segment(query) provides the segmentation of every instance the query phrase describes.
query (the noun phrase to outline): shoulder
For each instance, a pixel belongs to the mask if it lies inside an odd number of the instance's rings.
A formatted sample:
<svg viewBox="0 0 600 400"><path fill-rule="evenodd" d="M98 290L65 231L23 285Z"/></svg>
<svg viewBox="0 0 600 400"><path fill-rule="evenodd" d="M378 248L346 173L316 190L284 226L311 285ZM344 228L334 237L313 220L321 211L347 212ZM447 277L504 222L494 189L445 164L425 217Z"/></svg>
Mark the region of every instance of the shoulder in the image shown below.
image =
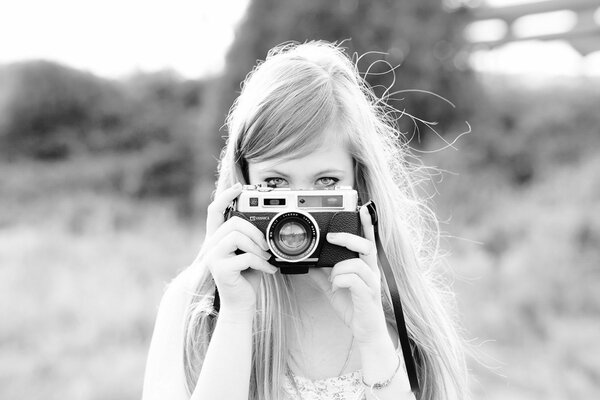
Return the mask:
<svg viewBox="0 0 600 400"><path fill-rule="evenodd" d="M179 339L183 341L184 333L184 323L190 307L198 297L197 289L198 283L198 271L193 265L183 270L174 278L166 284L158 309L155 326L154 336L162 337L161 332L165 331L169 340L174 340Z"/></svg>
<svg viewBox="0 0 600 400"><path fill-rule="evenodd" d="M144 385L144 399L164 398L164 396L177 399L182 398L187 395L184 384L183 356L184 336L184 321L186 310L193 295L193 282L190 278L194 275L188 267L177 275L166 287L159 305L147 360Z"/></svg>
<svg viewBox="0 0 600 400"><path fill-rule="evenodd" d="M161 301L161 308L163 304L168 306L177 305L182 305L184 302L187 305L194 295L196 280L194 271L192 266L190 266L178 273L176 277L171 280L166 286Z"/></svg>

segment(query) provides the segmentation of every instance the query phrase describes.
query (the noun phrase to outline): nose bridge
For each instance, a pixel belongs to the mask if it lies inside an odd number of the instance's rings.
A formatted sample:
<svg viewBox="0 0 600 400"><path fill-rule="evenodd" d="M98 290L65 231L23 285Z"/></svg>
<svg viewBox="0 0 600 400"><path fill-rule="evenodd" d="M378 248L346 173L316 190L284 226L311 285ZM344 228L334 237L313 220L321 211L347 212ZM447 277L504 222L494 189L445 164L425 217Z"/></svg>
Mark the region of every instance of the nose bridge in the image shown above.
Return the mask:
<svg viewBox="0 0 600 400"><path fill-rule="evenodd" d="M289 187L294 190L310 189L314 186L312 180L312 176L308 174L308 171L299 171L291 176L290 177Z"/></svg>
<svg viewBox="0 0 600 400"><path fill-rule="evenodd" d="M291 183L289 187L293 190L304 190L312 188L313 186L312 184L304 183L306 182L297 184L296 182L292 183Z"/></svg>

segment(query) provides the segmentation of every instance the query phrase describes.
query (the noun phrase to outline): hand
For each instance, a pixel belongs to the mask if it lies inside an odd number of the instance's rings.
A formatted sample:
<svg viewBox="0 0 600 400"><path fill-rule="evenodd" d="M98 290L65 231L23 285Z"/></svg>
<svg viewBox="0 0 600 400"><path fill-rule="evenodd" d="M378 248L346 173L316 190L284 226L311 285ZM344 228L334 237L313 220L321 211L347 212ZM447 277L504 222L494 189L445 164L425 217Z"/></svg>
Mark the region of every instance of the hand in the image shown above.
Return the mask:
<svg viewBox="0 0 600 400"><path fill-rule="evenodd" d="M221 303L221 308L236 312L254 313L256 302L256 292L259 284L261 271L272 274L278 270L267 261L270 257L266 240L263 233L255 226L249 222L238 217L234 217L224 222L223 214L228 205L241 193L242 185L238 183L219 194L209 206L207 211L206 234L203 246L193 264L208 268L214 279L218 289ZM239 249L245 253L238 255L234 253Z"/></svg>
<svg viewBox="0 0 600 400"><path fill-rule="evenodd" d="M352 331L357 343L365 345L379 340L383 334L388 335L381 297L381 274L377 262L377 255L373 225L367 208L363 206L360 210L360 218L365 238L348 233L327 234L327 239L330 243L344 247L359 253L359 257L342 261L336 264L328 275L328 269L320 268L310 268L309 274L327 296L334 309L340 317Z"/></svg>

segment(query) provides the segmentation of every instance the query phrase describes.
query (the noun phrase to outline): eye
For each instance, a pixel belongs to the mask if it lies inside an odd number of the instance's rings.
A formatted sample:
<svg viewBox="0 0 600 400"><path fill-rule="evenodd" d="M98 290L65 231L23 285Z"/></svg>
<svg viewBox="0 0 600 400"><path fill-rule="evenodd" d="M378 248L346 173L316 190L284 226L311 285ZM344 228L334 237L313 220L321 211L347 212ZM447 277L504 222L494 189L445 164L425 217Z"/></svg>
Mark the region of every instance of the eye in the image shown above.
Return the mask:
<svg viewBox="0 0 600 400"><path fill-rule="evenodd" d="M288 185L288 183L285 179L278 177L271 177L269 178L265 178L264 181L270 186L280 187Z"/></svg>
<svg viewBox="0 0 600 400"><path fill-rule="evenodd" d="M338 178L330 177L322 177L324 178L319 178L317 181L317 185L322 186L332 186L336 184L339 180Z"/></svg>

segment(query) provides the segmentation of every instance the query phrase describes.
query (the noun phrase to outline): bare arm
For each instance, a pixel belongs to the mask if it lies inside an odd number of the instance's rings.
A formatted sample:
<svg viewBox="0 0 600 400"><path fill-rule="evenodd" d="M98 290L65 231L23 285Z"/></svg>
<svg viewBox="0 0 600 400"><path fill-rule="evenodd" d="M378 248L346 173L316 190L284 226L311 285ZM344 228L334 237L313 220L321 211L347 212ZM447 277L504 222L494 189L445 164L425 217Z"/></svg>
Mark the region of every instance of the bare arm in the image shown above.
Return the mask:
<svg viewBox="0 0 600 400"><path fill-rule="evenodd" d="M189 398L185 386L185 377L183 365L183 340L184 336L183 327L185 310L191 297L184 284L189 270L185 270L174 279L165 292L160 303L146 365L143 393L143 400L156 400L161 399L183 400Z"/></svg>
<svg viewBox="0 0 600 400"><path fill-rule="evenodd" d="M208 270L216 283L221 297L221 310L201 370L200 375L192 394L192 399L217 399L240 400L248 398L252 351L252 322L256 305L256 293L262 273L274 273L278 270L267 262L270 256L264 234L249 222L236 217L224 221L223 212L227 206L241 191L241 185L235 185L216 196L208 209L206 237L201 250L194 263L176 278L165 293L160 305L147 363L143 400L166 399L184 400L188 398L185 386L185 375L183 361L185 312L200 276ZM239 249L243 254L236 254Z"/></svg>
<svg viewBox="0 0 600 400"><path fill-rule="evenodd" d="M252 314L236 313L222 310L220 314L207 352L196 388L191 399L217 399L246 400L249 396L249 386L251 366L252 336Z"/></svg>
<svg viewBox="0 0 600 400"><path fill-rule="evenodd" d="M361 346L360 350L362 362L363 376L364 381L368 383L382 382L392 377L392 379L388 386L380 390L372 391L368 387L366 390L366 396L368 400L396 400L400 399L415 400L414 394L411 391L410 385L403 359L396 354L396 351L389 335L383 333L380 340L368 345Z"/></svg>
<svg viewBox="0 0 600 400"><path fill-rule="evenodd" d="M185 270L169 286L161 300L147 361L144 383L143 400L166 399L180 400L189 399L185 386L185 375L183 365L184 314L191 298L190 289L183 283L188 282L189 270ZM253 314L248 312L231 312L223 307L217 322L192 399L211 399L215 398L240 399L247 399L248 395L251 363L252 335L252 324Z"/></svg>

